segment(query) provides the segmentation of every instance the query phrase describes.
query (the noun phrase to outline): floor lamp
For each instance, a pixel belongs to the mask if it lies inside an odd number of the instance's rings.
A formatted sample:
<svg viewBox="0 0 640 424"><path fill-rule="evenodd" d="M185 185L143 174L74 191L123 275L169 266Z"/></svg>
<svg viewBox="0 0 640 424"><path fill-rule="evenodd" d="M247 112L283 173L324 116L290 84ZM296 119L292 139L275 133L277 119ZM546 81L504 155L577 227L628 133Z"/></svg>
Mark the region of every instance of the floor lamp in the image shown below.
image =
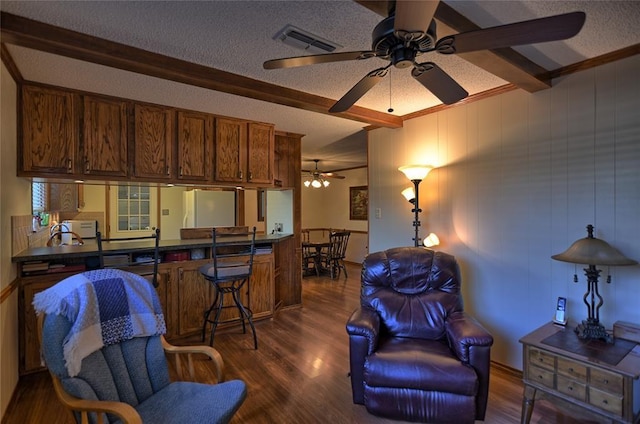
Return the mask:
<svg viewBox="0 0 640 424"><path fill-rule="evenodd" d="M433 168L433 167L426 165L406 165L398 168L399 171L403 172L408 179L414 184L414 195L412 212L414 212L414 219L413 224L415 233L414 242L415 248L420 246L419 228L420 226L419 213L422 211L419 206L419 184ZM407 198L406 190L402 192Z"/></svg>
<svg viewBox="0 0 640 424"><path fill-rule="evenodd" d="M585 264L589 266L584 269L587 280L587 291L582 298L588 309L588 317L574 329L580 339L600 339L612 344L613 339L599 320L599 311L604 301L598 290L598 281L601 270L595 267L599 266L613 266L634 265L638 262L628 258L606 242L593 236L594 228L591 224L586 227L588 233L587 237L576 241L564 252L551 257L556 260L577 264ZM578 281L577 275L574 275L574 282ZM611 282L610 276L608 276L607 283Z"/></svg>

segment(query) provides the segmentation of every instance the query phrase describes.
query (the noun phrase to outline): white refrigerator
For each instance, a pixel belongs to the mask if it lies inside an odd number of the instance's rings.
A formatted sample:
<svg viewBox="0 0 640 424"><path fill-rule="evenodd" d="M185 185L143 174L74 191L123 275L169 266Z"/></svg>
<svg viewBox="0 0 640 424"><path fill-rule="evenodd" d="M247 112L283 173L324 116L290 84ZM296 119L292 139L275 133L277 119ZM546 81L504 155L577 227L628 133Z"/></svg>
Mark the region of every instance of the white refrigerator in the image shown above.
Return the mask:
<svg viewBox="0 0 640 424"><path fill-rule="evenodd" d="M235 226L235 191L221 191L199 190L188 190L183 193L183 209L184 213L183 224L184 228L212 227L223 226Z"/></svg>

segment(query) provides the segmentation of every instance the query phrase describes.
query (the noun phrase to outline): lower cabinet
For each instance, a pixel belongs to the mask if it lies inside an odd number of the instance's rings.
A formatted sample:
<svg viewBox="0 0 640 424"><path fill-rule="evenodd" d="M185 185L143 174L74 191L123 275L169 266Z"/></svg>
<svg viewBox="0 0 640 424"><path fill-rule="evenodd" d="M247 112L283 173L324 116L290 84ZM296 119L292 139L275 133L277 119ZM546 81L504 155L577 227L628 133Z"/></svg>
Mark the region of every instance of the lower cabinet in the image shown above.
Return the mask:
<svg viewBox="0 0 640 424"><path fill-rule="evenodd" d="M169 338L178 338L200 334L204 321L204 315L214 300L215 292L210 282L204 279L199 271L199 267L210 262L207 260L198 260L169 264L163 264L163 267L170 267L170 284L169 290L172 294L168 308L166 312L173 331L168 333ZM248 283L242 288L241 297L243 304L251 309L255 320L272 317L274 309L274 272L273 255L255 255L254 260L252 275ZM239 316L236 308L228 308L222 311L221 320L229 320ZM225 305L233 305L233 298L229 295L225 295ZM238 256L228 259L236 261L249 259L245 256ZM226 324L222 324L218 328L224 328Z"/></svg>
<svg viewBox="0 0 640 424"><path fill-rule="evenodd" d="M176 339L200 334L204 320L204 313L211 305L214 293L211 283L205 280L198 270L200 266L209 262L207 259L172 263L163 263L159 265L158 293L163 309L167 326L167 340ZM19 371L21 375L43 370L40 359L40 347L37 324L37 318L32 304L35 294L45 290L73 273L61 273L59 274L22 277L20 281L19 298ZM274 260L272 254L254 256L253 273L248 285L245 285L242 294L243 302L253 310L255 320L263 319L272 317L274 312ZM229 309L225 311L226 318L237 316L237 310ZM241 256L233 258L235 261L249 258ZM233 301L228 295L225 303Z"/></svg>

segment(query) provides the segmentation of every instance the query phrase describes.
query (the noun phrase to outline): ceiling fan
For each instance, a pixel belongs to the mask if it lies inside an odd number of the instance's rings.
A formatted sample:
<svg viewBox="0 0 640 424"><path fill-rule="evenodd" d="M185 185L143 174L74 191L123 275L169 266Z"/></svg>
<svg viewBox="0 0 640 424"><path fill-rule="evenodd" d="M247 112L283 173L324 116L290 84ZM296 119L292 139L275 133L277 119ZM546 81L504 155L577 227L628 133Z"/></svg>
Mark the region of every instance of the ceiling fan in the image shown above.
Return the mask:
<svg viewBox="0 0 640 424"><path fill-rule="evenodd" d="M336 173L330 172L323 172L318 169L318 165L319 159L312 159L315 163L315 170L309 171L304 171L308 173L308 178L303 182L306 187L320 188L321 187L326 187L331 183L326 179L329 178L344 179L345 177Z"/></svg>
<svg viewBox="0 0 640 424"><path fill-rule="evenodd" d="M438 40L436 34L436 23L434 17L439 1L435 0L414 1L408 0L397 0L388 17L381 21L373 30L371 50L332 53L285 58L266 61L263 65L265 69L289 68L314 64L354 60L362 60L377 57L390 62L385 66L371 71L354 86L328 110L333 113L343 112L347 110L386 76L391 66L401 69L412 67L411 73L413 77L445 104L453 104L467 97L469 93L434 62L418 62L417 58L422 54L434 51L443 54L462 53L567 39L576 35L581 29L585 21L586 14L580 11L481 29L444 37Z"/></svg>

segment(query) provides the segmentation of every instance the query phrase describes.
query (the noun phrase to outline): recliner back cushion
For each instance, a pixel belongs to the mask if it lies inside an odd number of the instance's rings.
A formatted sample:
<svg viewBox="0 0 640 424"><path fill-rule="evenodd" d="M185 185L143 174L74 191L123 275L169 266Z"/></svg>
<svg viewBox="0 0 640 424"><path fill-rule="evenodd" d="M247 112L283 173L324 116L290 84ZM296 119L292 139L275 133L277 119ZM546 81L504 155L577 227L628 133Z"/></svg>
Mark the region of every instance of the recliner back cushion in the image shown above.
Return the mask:
<svg viewBox="0 0 640 424"><path fill-rule="evenodd" d="M361 279L362 284L361 305L376 310L380 316L383 327L391 336L431 339L438 340L445 336L445 321L449 314L463 309L462 298L460 294L460 279L458 266L454 257L445 253L414 247L399 247L368 255L363 264Z"/></svg>

